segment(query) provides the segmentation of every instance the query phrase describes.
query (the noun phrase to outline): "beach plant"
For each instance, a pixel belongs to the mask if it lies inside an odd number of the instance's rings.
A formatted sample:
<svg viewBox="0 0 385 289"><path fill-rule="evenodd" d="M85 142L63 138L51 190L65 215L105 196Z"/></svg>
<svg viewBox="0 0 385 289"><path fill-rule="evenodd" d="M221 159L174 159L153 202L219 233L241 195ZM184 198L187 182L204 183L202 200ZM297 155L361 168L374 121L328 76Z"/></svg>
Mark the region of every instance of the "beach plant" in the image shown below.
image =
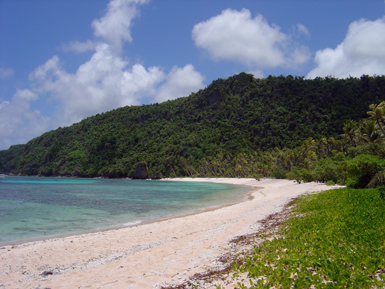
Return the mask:
<svg viewBox="0 0 385 289"><path fill-rule="evenodd" d="M375 176L385 168L385 160L379 158L375 156L366 154L362 154L347 162L347 170L349 178L346 183L348 187L357 188L362 188L366 187Z"/></svg>
<svg viewBox="0 0 385 289"><path fill-rule="evenodd" d="M264 177L263 174L256 174L255 173L254 178L259 181Z"/></svg>
<svg viewBox="0 0 385 289"><path fill-rule="evenodd" d="M376 189L353 189L348 188L327 191L317 194L302 196L296 202L296 206L293 212L294 217L282 224L278 235L272 236L270 241L265 241L262 245L255 247L252 253L242 257L243 264L237 266L234 262L235 276L241 273L248 273L248 283L238 283L238 288L383 288L385 284L385 202Z"/></svg>

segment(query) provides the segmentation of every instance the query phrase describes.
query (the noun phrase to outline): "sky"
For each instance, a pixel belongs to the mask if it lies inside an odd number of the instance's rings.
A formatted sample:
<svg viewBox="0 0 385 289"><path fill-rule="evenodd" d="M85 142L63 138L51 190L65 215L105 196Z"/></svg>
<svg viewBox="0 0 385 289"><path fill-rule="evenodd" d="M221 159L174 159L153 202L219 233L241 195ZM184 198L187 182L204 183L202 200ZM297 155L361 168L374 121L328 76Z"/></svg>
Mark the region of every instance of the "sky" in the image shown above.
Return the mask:
<svg viewBox="0 0 385 289"><path fill-rule="evenodd" d="M204 88L214 80L228 77L241 72L253 73L256 78L283 75L296 75L310 78L332 76L337 78L358 77L364 75L385 75L385 0L143 0L0 0L0 150L8 149L10 145L23 144L47 131L70 125L90 116L124 106L158 103L185 96Z"/></svg>

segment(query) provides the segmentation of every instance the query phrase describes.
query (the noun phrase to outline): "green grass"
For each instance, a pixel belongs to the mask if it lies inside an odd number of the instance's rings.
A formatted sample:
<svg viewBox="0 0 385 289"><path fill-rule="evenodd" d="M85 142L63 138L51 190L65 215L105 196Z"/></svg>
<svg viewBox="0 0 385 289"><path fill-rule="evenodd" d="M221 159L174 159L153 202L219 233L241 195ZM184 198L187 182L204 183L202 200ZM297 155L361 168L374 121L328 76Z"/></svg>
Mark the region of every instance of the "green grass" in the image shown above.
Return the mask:
<svg viewBox="0 0 385 289"><path fill-rule="evenodd" d="M385 201L376 189L339 189L327 191L317 194L304 196L298 199L293 214L298 215L282 224L278 237L264 243L253 250L252 254L245 256L243 265L234 265L236 271L235 275L247 272L251 283L244 284L238 283L239 288L375 288L383 288L385 284Z"/></svg>

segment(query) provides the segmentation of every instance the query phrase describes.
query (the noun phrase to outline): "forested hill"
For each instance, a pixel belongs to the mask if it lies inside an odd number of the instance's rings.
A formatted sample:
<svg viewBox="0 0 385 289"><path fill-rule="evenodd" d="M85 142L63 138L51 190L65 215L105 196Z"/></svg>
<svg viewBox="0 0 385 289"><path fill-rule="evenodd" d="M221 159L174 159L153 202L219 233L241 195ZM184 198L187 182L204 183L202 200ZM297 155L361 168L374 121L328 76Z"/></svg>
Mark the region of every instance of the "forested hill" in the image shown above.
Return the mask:
<svg viewBox="0 0 385 289"><path fill-rule="evenodd" d="M252 75L242 73L226 79L218 79L206 88L188 96L158 104L124 107L90 117L69 127L61 128L45 133L23 145L11 146L9 150L0 151L0 172L27 175L54 175L92 177L98 176L115 177L127 177L137 162L147 169L150 175L160 172L163 176L176 175L191 175L202 159L221 155L230 157L240 153L251 154L255 151L286 147L291 148L301 144L303 140L309 137L318 138L322 136L337 137L341 134L344 121L348 119L357 120L365 117L369 105L384 100L385 88L385 76L338 79L328 77L306 80L302 77L282 76L256 80Z"/></svg>

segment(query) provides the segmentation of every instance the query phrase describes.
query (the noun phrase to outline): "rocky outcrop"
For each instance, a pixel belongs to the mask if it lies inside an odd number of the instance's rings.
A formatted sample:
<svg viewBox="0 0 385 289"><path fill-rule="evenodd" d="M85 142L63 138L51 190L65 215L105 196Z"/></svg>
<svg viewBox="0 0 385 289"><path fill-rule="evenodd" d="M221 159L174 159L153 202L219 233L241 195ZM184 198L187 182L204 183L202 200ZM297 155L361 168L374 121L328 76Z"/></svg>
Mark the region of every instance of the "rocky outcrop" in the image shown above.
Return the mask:
<svg viewBox="0 0 385 289"><path fill-rule="evenodd" d="M146 162L139 162L134 165L129 175L130 178L135 179L146 179L149 177L148 172L147 166Z"/></svg>
<svg viewBox="0 0 385 289"><path fill-rule="evenodd" d="M158 172L154 174L151 176L151 179L156 180L162 179L163 177L162 173Z"/></svg>

